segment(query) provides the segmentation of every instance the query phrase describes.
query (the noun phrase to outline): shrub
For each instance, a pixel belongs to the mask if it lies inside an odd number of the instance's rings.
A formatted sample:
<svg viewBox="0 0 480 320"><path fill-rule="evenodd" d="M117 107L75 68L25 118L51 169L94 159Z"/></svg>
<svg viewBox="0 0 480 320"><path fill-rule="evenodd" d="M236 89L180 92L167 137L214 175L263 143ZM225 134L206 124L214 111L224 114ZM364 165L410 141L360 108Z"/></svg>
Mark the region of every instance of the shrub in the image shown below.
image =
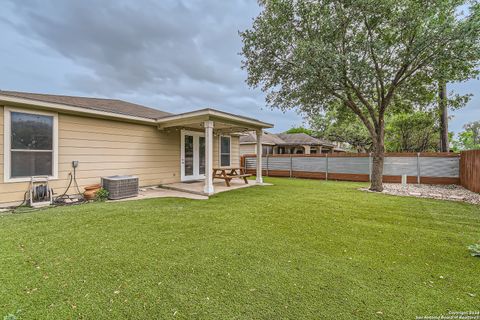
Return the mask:
<svg viewBox="0 0 480 320"><path fill-rule="evenodd" d="M104 201L108 199L109 193L106 189L102 188L95 193L96 197L95 196L95 201Z"/></svg>
<svg viewBox="0 0 480 320"><path fill-rule="evenodd" d="M468 249L471 251L471 255L474 256L480 257L480 243L476 243L478 244L473 244L469 246L468 245Z"/></svg>
<svg viewBox="0 0 480 320"><path fill-rule="evenodd" d="M18 310L14 313L13 314L11 313L8 314L3 317L3 320L17 320L22 310L18 309L20 310Z"/></svg>

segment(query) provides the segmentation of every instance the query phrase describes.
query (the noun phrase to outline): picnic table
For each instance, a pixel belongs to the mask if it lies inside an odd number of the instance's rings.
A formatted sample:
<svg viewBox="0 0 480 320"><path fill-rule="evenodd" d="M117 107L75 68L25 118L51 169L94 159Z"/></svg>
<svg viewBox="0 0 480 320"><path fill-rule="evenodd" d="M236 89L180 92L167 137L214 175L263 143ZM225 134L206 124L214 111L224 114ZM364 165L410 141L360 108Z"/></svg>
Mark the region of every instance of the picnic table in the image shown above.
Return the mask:
<svg viewBox="0 0 480 320"><path fill-rule="evenodd" d="M235 178L243 179L246 184L248 184L247 176L248 178L252 175L245 172L245 168L237 167L233 167L231 168L213 168L213 179L223 179L228 187L230 187L230 181Z"/></svg>

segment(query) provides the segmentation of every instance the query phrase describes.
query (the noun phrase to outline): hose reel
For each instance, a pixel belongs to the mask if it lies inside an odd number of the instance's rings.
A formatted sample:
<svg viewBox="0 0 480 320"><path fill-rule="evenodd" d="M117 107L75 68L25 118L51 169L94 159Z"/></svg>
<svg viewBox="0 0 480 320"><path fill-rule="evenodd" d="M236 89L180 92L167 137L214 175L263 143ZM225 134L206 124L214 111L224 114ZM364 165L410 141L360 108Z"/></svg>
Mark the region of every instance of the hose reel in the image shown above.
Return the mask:
<svg viewBox="0 0 480 320"><path fill-rule="evenodd" d="M48 176L32 176L31 178L29 190L29 199L28 199L30 207L39 207L51 205L53 200L52 197L52 190L49 185L49 181Z"/></svg>

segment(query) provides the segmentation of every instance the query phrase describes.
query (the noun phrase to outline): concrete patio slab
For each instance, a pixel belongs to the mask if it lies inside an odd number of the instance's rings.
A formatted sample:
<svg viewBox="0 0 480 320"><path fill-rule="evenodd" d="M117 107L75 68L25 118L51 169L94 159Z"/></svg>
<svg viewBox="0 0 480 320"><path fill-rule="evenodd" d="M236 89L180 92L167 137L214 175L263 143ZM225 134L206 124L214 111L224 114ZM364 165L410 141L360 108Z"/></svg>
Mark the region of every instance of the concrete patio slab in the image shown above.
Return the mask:
<svg viewBox="0 0 480 320"><path fill-rule="evenodd" d="M108 200L112 202L125 201L140 200L144 199L161 198L173 197L178 198L184 198L198 200L208 200L208 196L179 191L177 190L171 190L163 188L157 187L144 187L139 189L139 196L135 197L128 198L116 200Z"/></svg>
<svg viewBox="0 0 480 320"><path fill-rule="evenodd" d="M204 189L204 182L202 179L201 181L187 182L188 183L182 182L162 185L161 187L169 190L173 190L177 191L190 193L192 194L205 196ZM230 187L226 186L225 181L215 181L213 185L214 185L215 194L228 191L249 187L257 185L272 185L265 183L261 184L257 184L255 180L249 180L247 185L243 180L235 179L230 182Z"/></svg>

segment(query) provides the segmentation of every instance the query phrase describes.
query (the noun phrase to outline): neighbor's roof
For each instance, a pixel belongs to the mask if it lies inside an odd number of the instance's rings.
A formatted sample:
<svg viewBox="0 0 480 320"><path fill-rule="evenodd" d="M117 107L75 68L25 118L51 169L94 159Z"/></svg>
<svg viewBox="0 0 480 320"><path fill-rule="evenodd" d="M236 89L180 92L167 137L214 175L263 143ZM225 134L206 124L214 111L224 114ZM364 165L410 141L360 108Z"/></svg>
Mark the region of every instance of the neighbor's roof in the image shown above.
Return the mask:
<svg viewBox="0 0 480 320"><path fill-rule="evenodd" d="M276 145L284 143L285 142L276 135L277 134L272 134L265 132L261 135L261 140L262 144ZM243 144L247 144L256 143L256 133L254 132L248 132L244 135L240 136L240 143Z"/></svg>
<svg viewBox="0 0 480 320"><path fill-rule="evenodd" d="M333 146L333 144L329 142L315 138L305 133L290 133L292 134L284 133L280 133L282 134L278 134L278 137L284 141L284 144L289 145L324 145Z"/></svg>
<svg viewBox="0 0 480 320"><path fill-rule="evenodd" d="M264 132L261 138L262 144L269 144L282 146L295 145L310 145L335 146L330 142L326 141L312 137L304 133L300 133L288 134L287 133L275 134ZM240 144L247 144L256 143L256 134L253 132L248 132L248 133L240 137Z"/></svg>
<svg viewBox="0 0 480 320"><path fill-rule="evenodd" d="M9 91L0 90L0 95L12 97L59 104L99 111L108 112L118 114L138 117L150 119L158 119L172 115L170 113L128 102L120 100L111 99L80 97L59 95L43 94Z"/></svg>

